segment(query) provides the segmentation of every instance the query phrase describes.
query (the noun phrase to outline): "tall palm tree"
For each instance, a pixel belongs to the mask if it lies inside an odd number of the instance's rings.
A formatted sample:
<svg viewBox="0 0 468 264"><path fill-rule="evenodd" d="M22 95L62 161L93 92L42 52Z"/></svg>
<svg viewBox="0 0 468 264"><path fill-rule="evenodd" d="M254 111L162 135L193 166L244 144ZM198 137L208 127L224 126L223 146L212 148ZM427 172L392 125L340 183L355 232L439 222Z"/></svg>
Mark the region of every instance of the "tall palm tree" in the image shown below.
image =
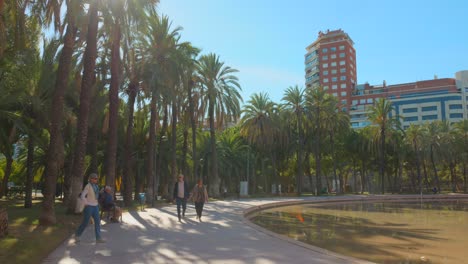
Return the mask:
<svg viewBox="0 0 468 264"><path fill-rule="evenodd" d="M392 128L398 120L394 117L389 117L393 109L391 102L384 98L383 98L376 101L374 106L369 110L368 115L368 119L375 125L379 128L378 135L375 135L379 142L379 174L381 182L381 193L383 194L385 191L385 182L384 178L385 166L385 146L387 130L392 129Z"/></svg>
<svg viewBox="0 0 468 264"><path fill-rule="evenodd" d="M161 94L168 94L164 90L170 80L167 74L175 61L170 60L172 54L176 51L178 42L180 35L181 27L172 28L172 23L167 16L158 16L154 10L149 14L149 20L148 24L149 30L149 35L141 40L146 50L144 56L144 81L149 89L151 95L150 110L149 138L148 143L147 177L153 177L154 173L154 158L156 142L156 131L157 103L159 102ZM147 178L148 183L153 181Z"/></svg>
<svg viewBox="0 0 468 264"><path fill-rule="evenodd" d="M240 106L241 98L239 91L241 88L238 82L238 78L234 74L238 72L237 70L225 65L215 53L201 56L199 60L198 69L200 84L204 87L203 100L207 103L210 132L210 151L211 169L209 186L210 192L213 196L219 196L220 180L218 174L218 164L216 150L216 129L221 127L225 118L236 120L240 112ZM218 126L215 126L215 120Z"/></svg>
<svg viewBox="0 0 468 264"><path fill-rule="evenodd" d="M308 89L306 93L306 101L305 101L307 112L308 117L311 123L312 129L315 135L314 140L314 144L315 146L314 151L316 167L316 195L320 195L322 191L322 184L321 179L322 175L321 167L322 147L321 145L325 123L325 116L324 112L328 107L332 99L332 97L321 87L317 87L313 89Z"/></svg>
<svg viewBox="0 0 468 264"><path fill-rule="evenodd" d="M468 189L468 184L467 180L468 174L467 168L468 156L468 120L464 119L454 124L454 128L457 136L460 140L461 146L460 151L461 149L461 161L463 169L464 191L464 193L467 193Z"/></svg>
<svg viewBox="0 0 468 264"><path fill-rule="evenodd" d="M86 42L86 47L83 60L83 72L80 93L80 103L77 132L71 182L71 197L77 197L81 191L84 177L84 161L86 153L86 147L88 132L88 125L91 91L92 87L95 83L95 70L97 54L98 13L98 1L96 0L91 1L88 13L89 19ZM76 204L76 199L70 199L68 208L69 212L73 212Z"/></svg>
<svg viewBox="0 0 468 264"><path fill-rule="evenodd" d="M406 131L406 139L411 146L413 150L416 155L415 160L416 164L417 176L419 187L419 192L422 193L422 188L421 167L421 158L422 146L423 134L423 130L422 126L418 125L411 124L409 128Z"/></svg>
<svg viewBox="0 0 468 264"><path fill-rule="evenodd" d="M349 115L339 109L338 101L336 97L332 97L329 103L324 110L325 132L328 133L329 137L331 152L333 164L333 170L334 180L337 188L337 192L344 193L344 182L341 176L338 185L337 172L337 166L338 160L335 147L336 145L336 135L340 133L343 134L347 132L350 128Z"/></svg>
<svg viewBox="0 0 468 264"><path fill-rule="evenodd" d="M66 21L66 32L63 41L63 45L60 57L51 109L50 140L49 147L47 153L47 162L43 194L44 194L43 204L39 218L40 225L48 225L55 224L56 220L54 207L55 193L55 189L60 166L57 156L61 155L59 151L61 147L61 130L64 108L64 95L69 76L72 56L74 48L76 32L76 16L80 9L80 1L71 1L67 7L65 19Z"/></svg>
<svg viewBox="0 0 468 264"><path fill-rule="evenodd" d="M296 85L297 86L287 88L282 99L285 103L286 109L295 115L295 119L297 132L297 140L296 144L297 150L297 165L296 186L297 195L301 196L302 190L302 179L304 174L303 161L304 163L303 154L304 150L303 129L303 124L302 126L305 104L305 92L304 88L300 88Z"/></svg>
<svg viewBox="0 0 468 264"><path fill-rule="evenodd" d="M272 147L275 143L275 137L274 135L277 131L277 126L275 123L275 117L274 117L277 106L270 99L267 93L261 93L259 94L253 94L247 104L243 106L242 113L243 115L240 122L240 132L242 136L246 138L248 143L254 145L259 150L263 157L269 156L269 153L273 155ZM265 173L263 167L263 159L262 162L262 173Z"/></svg>

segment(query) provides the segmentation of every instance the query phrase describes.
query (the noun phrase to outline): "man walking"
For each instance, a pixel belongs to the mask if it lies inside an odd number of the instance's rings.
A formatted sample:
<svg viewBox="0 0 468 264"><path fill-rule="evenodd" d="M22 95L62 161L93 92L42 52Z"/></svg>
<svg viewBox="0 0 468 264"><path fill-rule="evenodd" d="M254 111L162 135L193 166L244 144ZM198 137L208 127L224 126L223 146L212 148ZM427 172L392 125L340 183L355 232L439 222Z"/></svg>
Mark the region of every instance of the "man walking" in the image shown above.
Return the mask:
<svg viewBox="0 0 468 264"><path fill-rule="evenodd" d="M187 183L184 180L184 175L180 174L179 173L178 180L175 184L173 193L173 197L176 202L177 206L177 211L179 222L181 222L181 206L182 208L182 217L185 217L186 206L187 200L189 196L189 191Z"/></svg>

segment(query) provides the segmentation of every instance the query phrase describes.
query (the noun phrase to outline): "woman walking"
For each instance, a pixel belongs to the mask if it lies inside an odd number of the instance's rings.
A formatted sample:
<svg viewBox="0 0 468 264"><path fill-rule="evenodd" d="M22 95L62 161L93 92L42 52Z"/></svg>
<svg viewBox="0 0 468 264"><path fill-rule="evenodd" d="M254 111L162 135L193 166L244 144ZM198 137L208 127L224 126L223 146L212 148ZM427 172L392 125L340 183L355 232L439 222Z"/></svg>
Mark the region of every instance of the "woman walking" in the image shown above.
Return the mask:
<svg viewBox="0 0 468 264"><path fill-rule="evenodd" d="M101 238L100 225L100 219L98 201L99 188L97 184L98 182L98 177L96 173L91 173L89 177L89 182L84 188L82 192L80 198L84 201L85 207L83 213L83 220L81 224L78 228L75 234L75 240L78 244L80 241L80 237L84 231L89 222L91 216L93 217L95 229L96 243L103 243L106 241Z"/></svg>
<svg viewBox="0 0 468 264"><path fill-rule="evenodd" d="M194 187L192 191L191 197L193 202L195 203L195 207L197 215L197 219L201 222L203 221L201 220L203 208L205 202L208 202L208 196L207 191L203 183L202 179L199 179L197 183Z"/></svg>

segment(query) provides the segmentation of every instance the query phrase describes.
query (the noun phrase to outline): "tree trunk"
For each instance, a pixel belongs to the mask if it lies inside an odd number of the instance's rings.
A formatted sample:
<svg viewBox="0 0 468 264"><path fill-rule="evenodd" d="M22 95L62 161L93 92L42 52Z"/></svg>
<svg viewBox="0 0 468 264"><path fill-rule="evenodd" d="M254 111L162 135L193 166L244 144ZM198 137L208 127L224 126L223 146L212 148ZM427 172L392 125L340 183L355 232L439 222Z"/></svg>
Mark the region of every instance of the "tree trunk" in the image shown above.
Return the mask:
<svg viewBox="0 0 468 264"><path fill-rule="evenodd" d="M430 155L432 167L434 172L434 176L438 192L439 191L441 190L439 176L438 178L438 174L434 159L433 146L431 143L430 150Z"/></svg>
<svg viewBox="0 0 468 264"><path fill-rule="evenodd" d="M108 139L106 169L106 185L111 186L114 190L116 176L117 146L118 142L118 122L119 100L120 71L121 60L120 59L120 47L121 33L119 21L116 21L113 26L112 33L111 62L111 78L109 92L109 116Z"/></svg>
<svg viewBox="0 0 468 264"><path fill-rule="evenodd" d="M173 98L172 107L172 113L171 132L172 136L171 137L171 172L172 180L176 181L177 177L177 126L178 114L176 98Z"/></svg>
<svg viewBox="0 0 468 264"><path fill-rule="evenodd" d="M304 144L302 136L302 119L301 114L298 110L297 114L298 124L297 123L298 129L298 148L297 152L298 164L298 169L296 178L297 192L297 196L301 196L302 192L303 178L304 173L303 158L303 146Z"/></svg>
<svg viewBox="0 0 468 264"><path fill-rule="evenodd" d="M123 174L125 190L124 197L124 202L126 206L130 206L132 199L133 181L134 175L133 173L135 168L131 166L134 164L133 159L133 134L134 112L134 105L138 87L138 83L132 82L129 84L128 93L127 109L128 111L128 120L126 134L126 138L124 152L124 163ZM146 197L148 201L154 197L151 193L151 196ZM139 190L135 190L135 196L136 197ZM146 189L151 189L150 187Z"/></svg>
<svg viewBox="0 0 468 264"><path fill-rule="evenodd" d="M13 158L10 156L12 155L5 155L6 161L6 165L2 182L2 187L0 191L0 198L8 195L8 184L9 178L11 174L12 168Z"/></svg>
<svg viewBox="0 0 468 264"><path fill-rule="evenodd" d="M187 168L187 161L186 163L188 148L188 133L189 135L188 129L186 125L184 125L183 136L182 154L181 161L181 166L180 171L184 174L187 181L190 181L191 178L189 174L191 174L190 173ZM193 178L193 182L196 182L195 178Z"/></svg>
<svg viewBox="0 0 468 264"><path fill-rule="evenodd" d="M89 12L89 20L87 36L87 43L84 55L83 70L83 75L81 84L80 103L77 132L71 182L71 197L77 197L81 191L84 175L84 166L86 151L86 147L88 131L90 100L91 90L95 80L95 69L97 53L97 33L98 29L97 0L91 1ZM76 206L76 199L69 199L68 213L73 213Z"/></svg>
<svg viewBox="0 0 468 264"><path fill-rule="evenodd" d="M43 193L44 197L39 219L39 223L42 225L51 225L56 223L56 219L54 207L56 183L59 171L59 161L56 156L64 154L59 152L61 132L61 126L63 117L64 101L64 94L67 87L75 39L76 30L73 11L70 6L68 9L68 14L69 20L64 40L64 44L60 56L54 93L51 108L51 113L50 138L49 147L47 153L47 161Z"/></svg>
<svg viewBox="0 0 468 264"><path fill-rule="evenodd" d="M25 195L24 208L31 208L32 206L32 192L34 176L33 174L34 152L34 141L33 137L29 134L28 141L27 165L26 163L27 170L26 180L25 191Z"/></svg>
<svg viewBox="0 0 468 264"><path fill-rule="evenodd" d="M194 180L199 178L198 171L199 164L199 160L197 156L196 146L197 144L196 139L197 131L195 115L195 111L193 95L193 90L194 82L190 79L189 86L188 98L189 100L189 110L190 120L192 132L192 148L193 170L193 178Z"/></svg>
<svg viewBox="0 0 468 264"><path fill-rule="evenodd" d="M152 206L154 206L154 201L156 197L157 192L157 188L155 188L155 155L156 133L156 117L157 113L156 106L157 99L156 92L152 90L152 97L150 105L150 116L149 131L149 135L147 147L146 172L146 181L148 185L147 192L147 198L152 200L151 201Z"/></svg>
<svg viewBox="0 0 468 264"><path fill-rule="evenodd" d="M218 176L218 164L216 148L216 134L214 122L214 98L209 98L209 112L210 134L210 148L211 172L210 183L209 188L211 196L218 197L219 195L220 180Z"/></svg>

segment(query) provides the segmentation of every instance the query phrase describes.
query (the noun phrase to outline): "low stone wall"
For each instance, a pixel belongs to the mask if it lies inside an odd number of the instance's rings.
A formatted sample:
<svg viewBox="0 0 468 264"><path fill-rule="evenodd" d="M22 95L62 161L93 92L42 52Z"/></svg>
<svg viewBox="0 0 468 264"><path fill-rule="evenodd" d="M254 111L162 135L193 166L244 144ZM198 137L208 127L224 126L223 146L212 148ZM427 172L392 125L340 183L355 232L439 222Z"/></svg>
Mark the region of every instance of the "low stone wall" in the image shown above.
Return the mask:
<svg viewBox="0 0 468 264"><path fill-rule="evenodd" d="M0 208L0 237L2 237L8 234L8 214L6 208Z"/></svg>

